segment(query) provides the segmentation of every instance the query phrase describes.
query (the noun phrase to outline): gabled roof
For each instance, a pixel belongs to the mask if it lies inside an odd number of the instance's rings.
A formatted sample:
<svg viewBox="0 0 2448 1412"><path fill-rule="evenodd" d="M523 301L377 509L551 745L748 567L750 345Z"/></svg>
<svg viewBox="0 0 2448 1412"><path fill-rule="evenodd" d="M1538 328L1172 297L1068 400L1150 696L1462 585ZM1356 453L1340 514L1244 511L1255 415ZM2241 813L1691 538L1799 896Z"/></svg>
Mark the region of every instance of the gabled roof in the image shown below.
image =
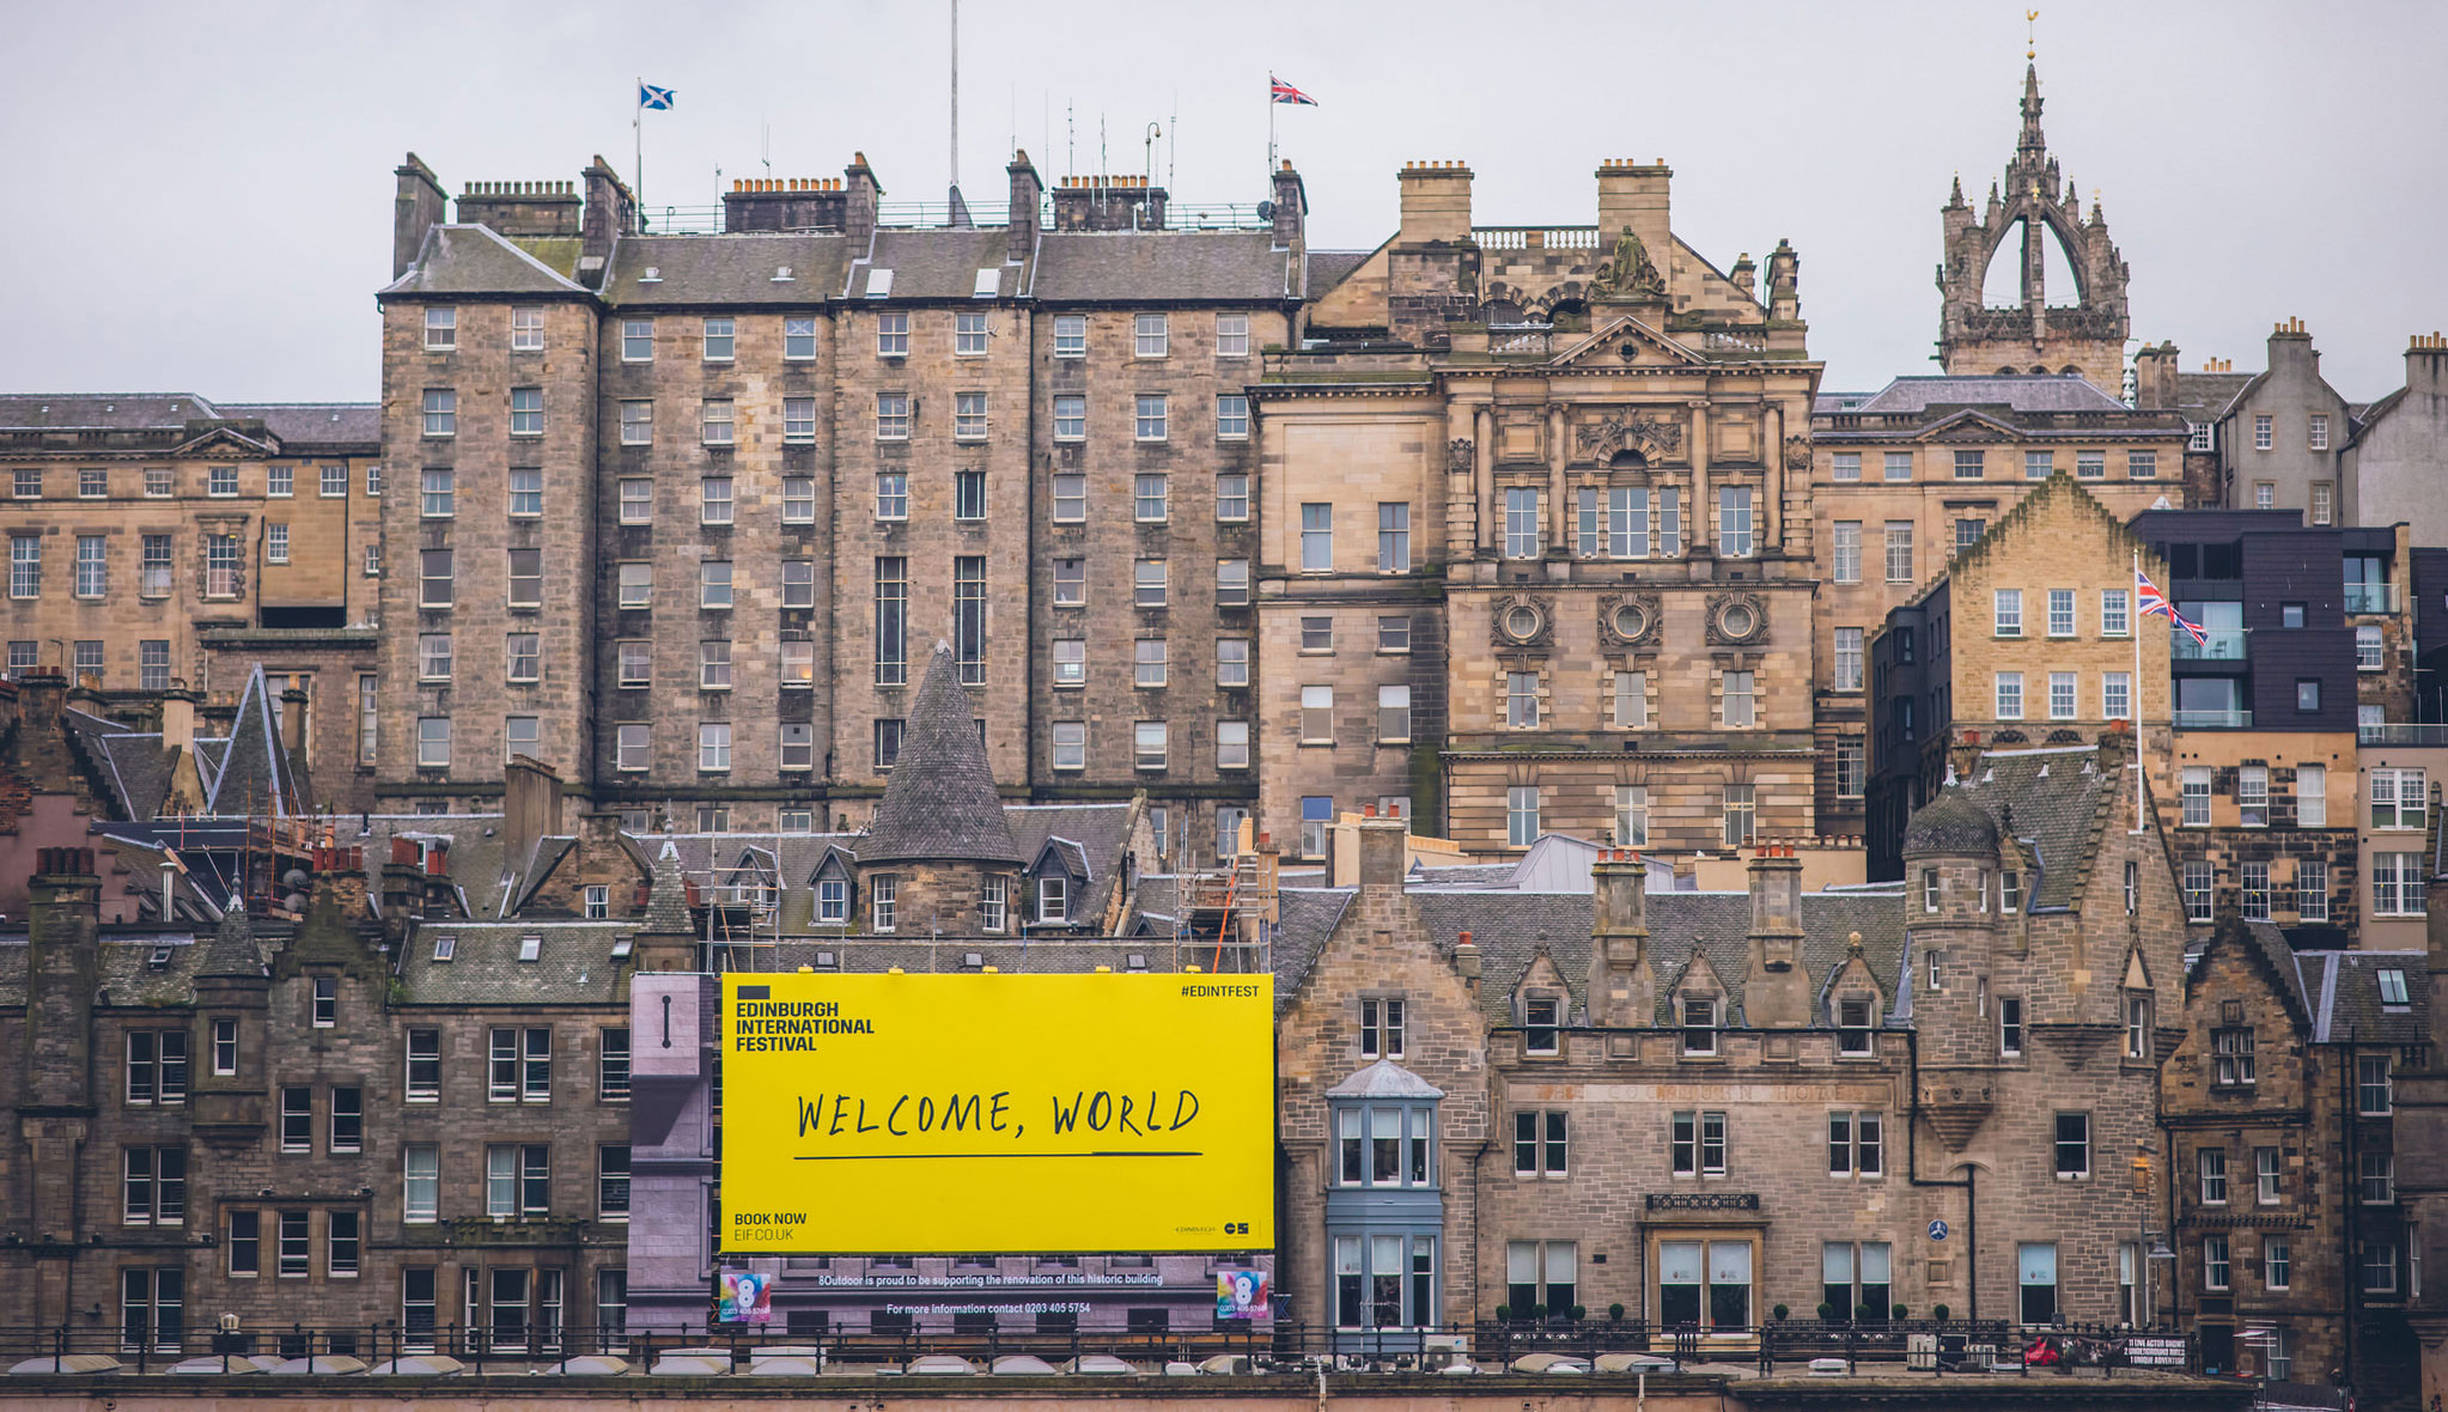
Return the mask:
<svg viewBox="0 0 2448 1412"><path fill-rule="evenodd" d="M430 228L414 262L398 279L378 291L378 296L434 296L496 294L590 295L590 291L566 278L487 226L468 224L442 224Z"/></svg>
<svg viewBox="0 0 2448 1412"><path fill-rule="evenodd" d="M303 760L293 758L283 745L260 662L252 668L230 733L229 747L212 782L206 812L216 815L300 816L312 812L311 793L305 781Z"/></svg>
<svg viewBox="0 0 2448 1412"><path fill-rule="evenodd" d="M1008 826L967 691L960 685L951 647L939 642L911 710L901 754L858 854L863 863L914 861L976 861L1021 864L1024 860Z"/></svg>

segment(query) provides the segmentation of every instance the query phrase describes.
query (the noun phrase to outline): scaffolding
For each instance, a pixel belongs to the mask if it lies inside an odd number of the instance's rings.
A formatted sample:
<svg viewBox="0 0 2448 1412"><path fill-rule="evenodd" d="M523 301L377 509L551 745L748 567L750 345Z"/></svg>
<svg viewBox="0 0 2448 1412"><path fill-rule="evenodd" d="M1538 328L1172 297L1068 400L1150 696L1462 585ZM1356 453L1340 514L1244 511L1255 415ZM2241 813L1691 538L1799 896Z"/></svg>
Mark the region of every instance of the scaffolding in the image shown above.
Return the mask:
<svg viewBox="0 0 2448 1412"><path fill-rule="evenodd" d="M702 909L703 920L700 935L700 969L710 974L731 971L765 972L774 969L781 932L783 889L778 835L772 848L744 845L747 856L727 867L709 850L706 868L682 870L688 905L693 914Z"/></svg>
<svg viewBox="0 0 2448 1412"><path fill-rule="evenodd" d="M1232 856L1211 869L1196 869L1179 875L1174 937L1177 957L1196 960L1201 949L1208 950L1208 970L1219 972L1256 973L1271 968L1271 947L1280 920L1277 871L1278 856L1265 836L1254 834L1251 820L1240 822ZM1180 856L1187 858L1191 853L1186 836L1180 843Z"/></svg>

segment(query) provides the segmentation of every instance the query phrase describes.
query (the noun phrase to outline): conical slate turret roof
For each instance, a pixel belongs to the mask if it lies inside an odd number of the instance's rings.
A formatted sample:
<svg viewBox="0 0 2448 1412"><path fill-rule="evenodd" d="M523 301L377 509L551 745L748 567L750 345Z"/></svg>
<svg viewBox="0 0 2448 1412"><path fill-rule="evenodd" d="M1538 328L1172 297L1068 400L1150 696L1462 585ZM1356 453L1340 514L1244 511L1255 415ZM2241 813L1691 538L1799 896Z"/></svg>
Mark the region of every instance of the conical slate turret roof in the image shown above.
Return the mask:
<svg viewBox="0 0 2448 1412"><path fill-rule="evenodd" d="M906 861L984 861L1017 865L1024 862L1010 832L968 697L960 684L950 646L938 643L906 726L901 753L867 835L856 850L860 864Z"/></svg>
<svg viewBox="0 0 2448 1412"><path fill-rule="evenodd" d="M196 974L215 977L260 976L263 972L263 958L252 931L251 922L241 898L233 894L229 898L213 939L206 948Z"/></svg>

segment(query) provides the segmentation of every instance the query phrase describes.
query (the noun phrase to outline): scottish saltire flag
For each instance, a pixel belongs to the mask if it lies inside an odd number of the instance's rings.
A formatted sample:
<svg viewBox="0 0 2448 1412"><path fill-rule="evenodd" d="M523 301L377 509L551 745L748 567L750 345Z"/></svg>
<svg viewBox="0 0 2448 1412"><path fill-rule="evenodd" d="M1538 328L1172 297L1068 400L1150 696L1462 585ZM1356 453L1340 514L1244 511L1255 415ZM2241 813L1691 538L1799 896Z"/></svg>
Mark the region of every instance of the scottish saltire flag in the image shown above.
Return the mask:
<svg viewBox="0 0 2448 1412"><path fill-rule="evenodd" d="M1278 104L1318 106L1318 101L1295 87L1270 75L1271 101Z"/></svg>
<svg viewBox="0 0 2448 1412"><path fill-rule="evenodd" d="M2199 646L2206 643L2206 634L2203 629L2181 615L2156 585L2137 568L2135 572L2136 583L2135 590L2139 616L2166 615L2173 624L2187 632Z"/></svg>
<svg viewBox="0 0 2448 1412"><path fill-rule="evenodd" d="M638 105L641 109L660 110L670 110L674 107L675 94L673 89L646 84L641 81L639 87Z"/></svg>

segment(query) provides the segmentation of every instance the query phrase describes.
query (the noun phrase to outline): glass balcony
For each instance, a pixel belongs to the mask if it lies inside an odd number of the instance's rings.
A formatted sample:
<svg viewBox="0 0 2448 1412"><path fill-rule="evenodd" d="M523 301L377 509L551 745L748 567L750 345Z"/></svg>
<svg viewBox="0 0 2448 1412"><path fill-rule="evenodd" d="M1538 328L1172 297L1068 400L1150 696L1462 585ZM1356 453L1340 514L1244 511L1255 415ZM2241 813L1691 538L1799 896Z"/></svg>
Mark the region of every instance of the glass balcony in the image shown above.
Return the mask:
<svg viewBox="0 0 2448 1412"><path fill-rule="evenodd" d="M2253 713L2250 709L2227 708L2223 709L2180 709L2175 711L2173 725L2178 729L2250 729L2253 723Z"/></svg>
<svg viewBox="0 0 2448 1412"><path fill-rule="evenodd" d="M2197 643L2190 634L2181 628L2171 628L2172 656L2177 660L2243 661L2249 657L2248 629L2234 628L2204 628L2204 640Z"/></svg>
<svg viewBox="0 0 2448 1412"><path fill-rule="evenodd" d="M2344 593L2344 612L2349 615L2394 613L2397 609L2396 586L2385 582L2348 582L2343 585Z"/></svg>
<svg viewBox="0 0 2448 1412"><path fill-rule="evenodd" d="M2448 746L2448 724L2430 723L2361 723L2357 727L2358 744L2408 746Z"/></svg>

